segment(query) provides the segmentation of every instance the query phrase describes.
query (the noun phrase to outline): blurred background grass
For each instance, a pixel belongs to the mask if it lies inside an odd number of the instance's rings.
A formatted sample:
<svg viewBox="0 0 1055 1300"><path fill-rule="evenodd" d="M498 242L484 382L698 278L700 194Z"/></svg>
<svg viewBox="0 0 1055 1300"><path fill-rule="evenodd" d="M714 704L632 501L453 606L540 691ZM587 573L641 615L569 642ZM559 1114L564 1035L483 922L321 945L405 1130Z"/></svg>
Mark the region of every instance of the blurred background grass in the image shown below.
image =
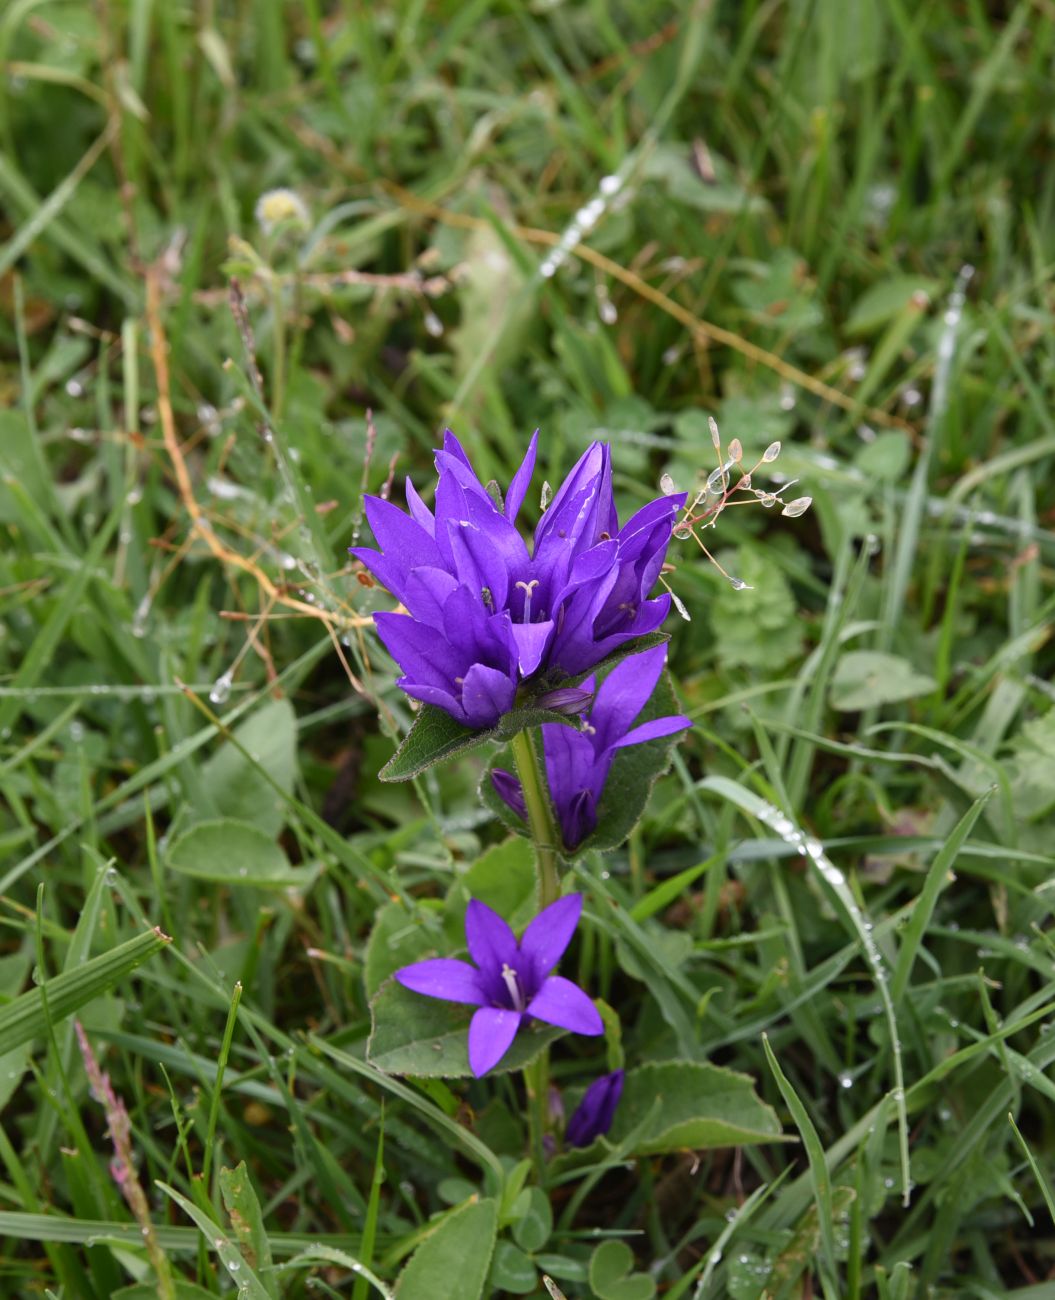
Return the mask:
<svg viewBox="0 0 1055 1300"><path fill-rule="evenodd" d="M664 471L686 490L715 468L707 415L753 459L781 439L778 468L815 507L795 523L761 507L727 511L706 544L751 590L734 590L690 540L674 550L671 582L692 620L673 628L672 664L696 731L604 887L639 920L651 970L601 906L580 969L620 1011L631 1059L671 1056L672 1004L698 1019L698 1057L749 1072L792 1130L800 1126L760 1048L763 1028L817 1132L810 1168L799 1147L654 1159L608 1173L533 1251L504 1235L485 1294L541 1293L539 1263L585 1296L593 1226L624 1234L665 1295L1052 1296L1052 1148L1050 892L1055 725L1051 708L1053 349L1052 9L1047 0L711 3L329 4L10 0L0 16L0 525L0 818L1 994L11 996L159 923L176 941L80 1013L130 1112L141 1178L175 1267L214 1294L233 1284L155 1178L226 1224L220 1166L247 1160L276 1258L326 1237L393 1279L429 1213L495 1184L453 1152L438 1116L470 1117L493 1162L518 1151L513 1086L387 1096L383 1189L374 1180L384 1085L349 1074L366 1038L365 943L377 905L398 896L415 923L499 831L476 807L472 761L403 788L374 779L410 715L367 628L384 595L359 583L344 553L361 528L360 495L408 472L423 486L439 431L454 426L486 477L506 479L538 426L544 475L554 483L591 437L611 439L622 510L650 498ZM91 1096L69 1020L48 1025L45 1005L36 1038L3 1057L0 1224L15 1240L0 1266L4 1294L109 1295L148 1267L106 1164L105 1116ZM732 777L808 832L847 875L843 899L800 861L799 842L700 779ZM270 851L188 866L180 838L217 815L253 821ZM283 1295L339 1292L348 1270L307 1261L280 1279ZM894 972L895 1038L848 897ZM912 1207L902 1209L898 1109L912 1154ZM308 1027L346 1057L341 1067L297 1037Z"/></svg>

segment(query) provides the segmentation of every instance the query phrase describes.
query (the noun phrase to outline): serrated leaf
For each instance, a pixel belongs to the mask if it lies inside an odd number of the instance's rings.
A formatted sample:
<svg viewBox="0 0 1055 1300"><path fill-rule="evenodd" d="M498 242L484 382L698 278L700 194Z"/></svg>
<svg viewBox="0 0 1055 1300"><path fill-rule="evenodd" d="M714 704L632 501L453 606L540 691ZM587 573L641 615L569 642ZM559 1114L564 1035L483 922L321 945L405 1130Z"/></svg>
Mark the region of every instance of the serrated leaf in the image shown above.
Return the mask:
<svg viewBox="0 0 1055 1300"><path fill-rule="evenodd" d="M156 929L143 933L111 950L47 981L45 989L33 988L0 1009L0 1057L45 1033L49 1019L54 1025L105 992L171 941L168 936ZM47 999L45 1014L44 991Z"/></svg>
<svg viewBox="0 0 1055 1300"><path fill-rule="evenodd" d="M248 885L263 888L304 887L315 878L316 870L292 867L284 851L269 834L255 825L231 818L221 818L199 823L177 838L167 849L166 861L169 868L184 875L230 885Z"/></svg>
<svg viewBox="0 0 1055 1300"><path fill-rule="evenodd" d="M388 782L409 780L435 764L464 753L489 741L507 742L522 730L549 722L573 726L565 715L539 706L537 700L557 686L575 685L594 672L600 672L626 657L666 642L669 638L665 633L648 634L622 646L592 668L569 678L548 681L540 679L531 683L530 692L518 706L503 716L495 727L474 730L461 724L443 710L426 704L420 706L410 729L389 761L380 771L378 779Z"/></svg>
<svg viewBox="0 0 1055 1300"><path fill-rule="evenodd" d="M368 999L373 997L385 981L398 969L421 959L435 951L443 935L439 928L428 928L401 903L393 902L384 906L376 913L367 946L364 964L364 983Z"/></svg>
<svg viewBox="0 0 1055 1300"><path fill-rule="evenodd" d="M756 1095L752 1077L713 1065L686 1061L651 1062L626 1073L623 1092L606 1144L614 1147L649 1115L658 1097L661 1102L651 1122L636 1139L634 1155L659 1154L684 1149L698 1150L784 1140L776 1113Z"/></svg>
<svg viewBox="0 0 1055 1300"><path fill-rule="evenodd" d="M891 654L873 651L851 651L841 656L833 674L830 690L830 701L833 708L842 711L858 711L925 695L935 690L937 685L934 679L917 672L908 660Z"/></svg>
<svg viewBox="0 0 1055 1300"><path fill-rule="evenodd" d="M399 1277L395 1290L396 1300L480 1300L489 1271L497 1232L497 1204L492 1198L470 1202L446 1215L420 1244Z"/></svg>
<svg viewBox="0 0 1055 1300"><path fill-rule="evenodd" d="M394 980L388 980L371 1001L372 1029L367 1048L367 1058L372 1065L388 1074L448 1078L471 1076L468 1058L468 1028L473 1008L425 997L406 989ZM517 1035L510 1049L490 1074L505 1073L523 1068L566 1031L529 1019Z"/></svg>
<svg viewBox="0 0 1055 1300"><path fill-rule="evenodd" d="M462 941L465 907L469 898L476 898L502 915L516 932L522 931L537 912L537 886L534 849L530 841L517 837L511 837L485 851L451 890L447 902L448 915L452 923L447 932L456 924L457 943Z"/></svg>

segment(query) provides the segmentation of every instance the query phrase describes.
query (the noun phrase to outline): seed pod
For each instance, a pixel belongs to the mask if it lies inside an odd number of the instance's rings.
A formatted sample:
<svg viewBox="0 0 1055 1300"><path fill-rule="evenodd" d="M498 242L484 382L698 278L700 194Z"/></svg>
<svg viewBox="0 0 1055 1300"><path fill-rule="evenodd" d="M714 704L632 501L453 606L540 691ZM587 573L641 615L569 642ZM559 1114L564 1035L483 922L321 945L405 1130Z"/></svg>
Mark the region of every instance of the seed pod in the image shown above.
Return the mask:
<svg viewBox="0 0 1055 1300"><path fill-rule="evenodd" d="M784 517L797 518L807 511L812 503L812 497L808 496L797 498L785 505L781 513Z"/></svg>
<svg viewBox="0 0 1055 1300"><path fill-rule="evenodd" d="M781 449L781 445L780 441L775 441L769 445L763 454L762 459L764 463L771 463L776 460L779 455Z"/></svg>

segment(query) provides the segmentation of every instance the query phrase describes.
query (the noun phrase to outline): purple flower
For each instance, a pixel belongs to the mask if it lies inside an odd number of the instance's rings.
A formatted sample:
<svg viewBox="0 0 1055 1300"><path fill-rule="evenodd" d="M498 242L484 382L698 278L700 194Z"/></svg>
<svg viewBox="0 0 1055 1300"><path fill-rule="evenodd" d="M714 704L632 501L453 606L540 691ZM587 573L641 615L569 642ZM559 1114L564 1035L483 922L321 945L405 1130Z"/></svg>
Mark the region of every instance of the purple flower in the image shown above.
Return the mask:
<svg viewBox="0 0 1055 1300"><path fill-rule="evenodd" d="M640 654L628 656L611 671L596 692L590 710L582 715L582 730L559 724L544 724L541 729L549 792L558 818L565 847L572 851L597 827L597 808L617 750L675 733L692 725L690 718L679 714L650 720L635 727L631 725L652 694L666 661L666 647L658 646ZM513 774L497 768L492 774L493 789L515 813L525 819L522 788ZM594 681L590 677L581 684L584 690L594 691Z"/></svg>
<svg viewBox="0 0 1055 1300"><path fill-rule="evenodd" d="M531 553L515 524L533 473L538 439L536 432L501 504L487 493L457 438L448 431L436 456L438 476L434 511L429 509L408 480L406 486L409 515L385 500L367 496L364 508L380 550L362 547L350 549L406 608L407 614L375 614L379 634L403 672L399 684L413 697L441 707L465 725L478 728L494 725L512 704L519 682L533 678L559 679L585 672L623 643L658 629L669 609L670 595L650 599L684 495L662 496L640 510L620 528L613 499L610 448L594 441L570 472L538 524Z"/></svg>
<svg viewBox="0 0 1055 1300"><path fill-rule="evenodd" d="M620 1069L605 1075L594 1081L587 1089L568 1123L565 1133L565 1141L568 1146L587 1147L597 1138L606 1134L611 1127L615 1111L623 1091L624 1071Z"/></svg>
<svg viewBox="0 0 1055 1300"><path fill-rule="evenodd" d="M478 1006L470 1022L468 1048L470 1068L478 1078L494 1067L506 1053L526 1016L582 1034L599 1036L603 1031L602 1019L587 994L571 981L551 973L570 942L581 913L583 896L571 893L547 907L529 924L519 943L505 920L479 900L470 900L466 913L465 929L467 945L475 966L457 959L438 958L422 961L396 971L395 978L405 987L422 995Z"/></svg>

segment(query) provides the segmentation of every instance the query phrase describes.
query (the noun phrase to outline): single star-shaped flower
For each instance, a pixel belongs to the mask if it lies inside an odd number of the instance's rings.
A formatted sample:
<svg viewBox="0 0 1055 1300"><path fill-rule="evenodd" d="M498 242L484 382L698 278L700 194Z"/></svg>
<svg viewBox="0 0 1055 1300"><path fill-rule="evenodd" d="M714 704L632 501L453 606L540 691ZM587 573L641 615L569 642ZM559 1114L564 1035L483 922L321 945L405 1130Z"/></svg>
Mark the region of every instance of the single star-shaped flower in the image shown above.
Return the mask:
<svg viewBox="0 0 1055 1300"><path fill-rule="evenodd" d="M504 919L479 900L470 900L466 913L465 929L467 945L474 964L451 958L427 959L396 971L396 981L412 991L435 998L478 1006L470 1024L468 1046L470 1069L479 1078L501 1061L527 1017L532 1018L584 1035L603 1034L603 1021L589 996L573 982L552 972L571 940L582 910L582 895L569 894L547 907L530 923L519 942Z"/></svg>

